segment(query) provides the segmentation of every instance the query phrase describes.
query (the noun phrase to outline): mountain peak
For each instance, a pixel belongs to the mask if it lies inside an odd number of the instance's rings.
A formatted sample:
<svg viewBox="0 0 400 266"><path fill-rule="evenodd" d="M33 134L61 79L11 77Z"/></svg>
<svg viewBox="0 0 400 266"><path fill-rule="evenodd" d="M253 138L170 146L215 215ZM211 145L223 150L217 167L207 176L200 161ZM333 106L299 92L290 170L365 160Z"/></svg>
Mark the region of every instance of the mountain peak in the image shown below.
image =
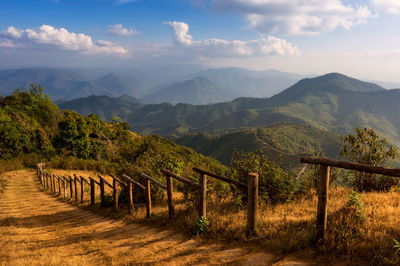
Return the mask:
<svg viewBox="0 0 400 266"><path fill-rule="evenodd" d="M347 76L340 73L329 73L324 75L312 78L303 79L298 82L284 91L273 97L272 98L276 100L281 100L290 101L294 100L299 99L309 94L324 93L332 93L353 92L359 92L361 93L366 92L381 91L385 89L377 84L363 81L353 78Z"/></svg>

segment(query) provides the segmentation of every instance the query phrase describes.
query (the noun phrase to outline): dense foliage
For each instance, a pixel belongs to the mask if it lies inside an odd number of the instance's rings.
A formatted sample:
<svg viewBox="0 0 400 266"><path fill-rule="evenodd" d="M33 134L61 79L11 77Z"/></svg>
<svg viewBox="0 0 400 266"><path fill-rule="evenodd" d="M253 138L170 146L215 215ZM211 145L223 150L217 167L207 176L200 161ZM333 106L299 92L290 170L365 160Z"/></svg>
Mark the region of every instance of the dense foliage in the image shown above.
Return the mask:
<svg viewBox="0 0 400 266"><path fill-rule="evenodd" d="M397 148L394 146L389 144L385 138L379 137L377 133L373 129L363 128L355 128L355 134L351 134L343 137L344 144L341 150L342 156L358 163L362 163L377 166L386 166L389 160L397 157ZM355 174L355 178L353 182L353 187L359 191L386 191L396 184L396 182L393 178L382 176L378 176L374 174L360 172Z"/></svg>
<svg viewBox="0 0 400 266"><path fill-rule="evenodd" d="M158 179L163 179L160 168L166 168L182 175L189 176L193 175L192 168L194 166L222 174L228 169L215 160L199 154L191 149L180 146L169 140L156 136L141 136L129 131L129 125L117 118L113 119L110 123L104 121L94 114L83 116L74 111L60 111L44 92L42 87L31 85L30 89L17 90L11 95L0 99L0 160L10 160L21 157L25 162L27 157L35 158L33 163L30 159L29 167L41 160L50 162L54 167L88 169L96 170L103 172L119 174L124 173L137 178L139 173L144 172Z"/></svg>
<svg viewBox="0 0 400 266"><path fill-rule="evenodd" d="M239 152L235 150L232 156L231 165L238 180L244 183L247 183L247 175L252 172L259 174L259 194L264 201L274 204L288 201L292 199L295 191L295 184L293 178L286 172L285 172L281 166L281 161L270 161L266 155L264 155L262 151L253 152L249 153Z"/></svg>

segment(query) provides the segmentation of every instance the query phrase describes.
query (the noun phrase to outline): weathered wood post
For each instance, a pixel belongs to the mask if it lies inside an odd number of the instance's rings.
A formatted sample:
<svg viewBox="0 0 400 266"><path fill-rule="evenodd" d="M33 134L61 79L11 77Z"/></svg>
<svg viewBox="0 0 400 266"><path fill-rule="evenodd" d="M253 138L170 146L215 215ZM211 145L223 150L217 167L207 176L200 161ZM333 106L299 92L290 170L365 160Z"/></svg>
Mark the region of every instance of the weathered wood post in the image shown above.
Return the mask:
<svg viewBox="0 0 400 266"><path fill-rule="evenodd" d="M57 175L58 185L58 196L62 195L61 194L61 184L60 179Z"/></svg>
<svg viewBox="0 0 400 266"><path fill-rule="evenodd" d="M151 214L151 188L150 181L149 179L145 179L145 189L146 207L146 217L149 218L150 218Z"/></svg>
<svg viewBox="0 0 400 266"><path fill-rule="evenodd" d="M69 185L70 189L70 199L74 198L73 197L73 184L71 176L67 176L69 177L70 187Z"/></svg>
<svg viewBox="0 0 400 266"><path fill-rule="evenodd" d="M64 199L68 198L67 197L67 190L66 186L67 186L65 177L63 175L63 180L62 178L63 182L63 186L64 194Z"/></svg>
<svg viewBox="0 0 400 266"><path fill-rule="evenodd" d="M81 203L84 203L84 182L83 177L80 177L80 182L81 188L80 186L81 190Z"/></svg>
<svg viewBox="0 0 400 266"><path fill-rule="evenodd" d="M47 190L47 173L44 173L44 189Z"/></svg>
<svg viewBox="0 0 400 266"><path fill-rule="evenodd" d="M94 205L95 203L95 186L94 179L93 181L90 177L90 193L91 201L91 205Z"/></svg>
<svg viewBox="0 0 400 266"><path fill-rule="evenodd" d="M327 226L327 210L328 196L329 182L330 170L330 166L324 165L320 165L320 175L319 179L318 198L317 222L317 230L316 239L318 244L323 244L325 240L325 234Z"/></svg>
<svg viewBox="0 0 400 266"><path fill-rule="evenodd" d="M206 217L207 213L206 208L207 210L207 205L206 201L207 195L207 179L205 174L201 174L200 177L200 197L199 216L202 217Z"/></svg>
<svg viewBox="0 0 400 266"><path fill-rule="evenodd" d="M104 181L101 177L100 179L100 192L101 206L104 207L105 205L105 188Z"/></svg>
<svg viewBox="0 0 400 266"><path fill-rule="evenodd" d="M52 181L53 179L53 192L56 193L56 177L53 173Z"/></svg>
<svg viewBox="0 0 400 266"><path fill-rule="evenodd" d="M55 191L54 186L54 179L53 174L50 174L50 191L53 192Z"/></svg>
<svg viewBox="0 0 400 266"><path fill-rule="evenodd" d="M74 179L74 189L75 197L75 201L78 202L78 198L77 187L77 182L79 182L76 177L75 175L73 181Z"/></svg>
<svg viewBox="0 0 400 266"><path fill-rule="evenodd" d="M169 220L172 220L174 216L173 196L173 184L172 177L168 175L166 175L167 189L168 206L169 214Z"/></svg>
<svg viewBox="0 0 400 266"><path fill-rule="evenodd" d="M248 236L252 236L256 235L257 227L258 204L258 181L259 177L257 173L249 173L248 176L248 199L247 228L247 232Z"/></svg>
<svg viewBox="0 0 400 266"><path fill-rule="evenodd" d="M128 210L130 214L133 212L134 207L133 198L133 194L132 189L133 191L133 185L131 181L129 180L127 180L128 203Z"/></svg>
<svg viewBox="0 0 400 266"><path fill-rule="evenodd" d="M113 207L114 211L118 211L119 207L118 209L118 192L117 181L114 177L113 180Z"/></svg>

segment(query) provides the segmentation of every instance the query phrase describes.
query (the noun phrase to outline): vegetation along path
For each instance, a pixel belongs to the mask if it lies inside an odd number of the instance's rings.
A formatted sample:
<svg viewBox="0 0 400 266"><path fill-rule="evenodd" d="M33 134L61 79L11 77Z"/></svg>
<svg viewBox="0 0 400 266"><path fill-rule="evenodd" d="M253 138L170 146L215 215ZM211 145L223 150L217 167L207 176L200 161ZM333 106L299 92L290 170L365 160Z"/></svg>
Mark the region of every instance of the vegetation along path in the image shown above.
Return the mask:
<svg viewBox="0 0 400 266"><path fill-rule="evenodd" d="M304 265L304 263L284 258L277 257L265 252L248 247L190 238L184 235L169 230L135 224L127 224L121 221L108 219L60 200L41 191L37 182L34 171L21 170L0 174L0 246L0 265L102 265L169 264L175 265L186 264L214 264L259 265Z"/></svg>

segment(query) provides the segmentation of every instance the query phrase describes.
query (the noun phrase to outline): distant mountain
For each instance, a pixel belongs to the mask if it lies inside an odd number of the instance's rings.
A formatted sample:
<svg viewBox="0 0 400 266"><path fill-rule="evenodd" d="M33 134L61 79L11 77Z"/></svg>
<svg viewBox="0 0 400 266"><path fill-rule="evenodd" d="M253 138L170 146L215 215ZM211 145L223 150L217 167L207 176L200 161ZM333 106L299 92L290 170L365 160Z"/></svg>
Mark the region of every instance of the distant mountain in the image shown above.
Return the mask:
<svg viewBox="0 0 400 266"><path fill-rule="evenodd" d="M394 143L399 143L400 118L396 115L400 112L400 90L386 90L378 85L357 80L340 74L334 73L310 79L304 79L277 95L270 98L240 98L230 102L201 106L185 104L178 104L174 106L170 104L148 105L138 109L127 116L126 119L135 130L147 133L155 133L163 135L176 134L180 135L192 132L199 132L203 131L213 133L223 132L227 130L251 128L258 126L265 126L275 123L284 121L309 124L328 129L341 134L349 132L355 127L361 127L366 126L374 128Z"/></svg>
<svg viewBox="0 0 400 266"><path fill-rule="evenodd" d="M293 123L278 123L267 127L234 132L217 135L211 135L207 133L203 133L191 134L179 137L170 137L174 142L192 148L198 152L215 158L224 164L229 166L231 156L234 149L241 151L248 152L258 150L262 150L270 159L275 160L281 158L285 168L292 169L300 167L300 157L320 152L331 158L335 158L339 157L341 144L340 138L337 134L321 129L312 126Z"/></svg>
<svg viewBox="0 0 400 266"><path fill-rule="evenodd" d="M92 95L101 95L114 96L129 95L137 97L141 97L147 89L145 81L138 74L134 73L130 75L124 74L117 74L113 73L98 77L98 71L92 71L81 69L51 68L25 68L23 69L18 69L0 70L0 95L9 95L17 88L28 87L32 82L45 88L45 92L53 99L61 99L65 100L86 97Z"/></svg>
<svg viewBox="0 0 400 266"><path fill-rule="evenodd" d="M136 98L131 96L124 95L119 97L112 98L107 96L91 96L83 98L76 99L69 101L63 101L56 104L60 107L60 109L74 110L81 114L86 116L93 113L96 114L104 120L109 120L113 117L125 117L132 112L148 103L148 102Z"/></svg>
<svg viewBox="0 0 400 266"><path fill-rule="evenodd" d="M183 78L179 81L162 87L145 97L156 102L169 102L174 104L178 103L201 104L207 104L233 100L239 97L269 97L283 90L303 78L305 76L282 72L276 70L258 71L254 71L237 68L221 68L217 69L209 69L194 73Z"/></svg>
<svg viewBox="0 0 400 266"><path fill-rule="evenodd" d="M208 79L202 76L197 76L197 77L181 82L175 83L159 90L147 96L147 98L152 100L156 102L168 102L173 104L182 103L188 103L200 105L225 101L226 99L230 99L234 98L238 96L227 90L220 89L216 84L212 82Z"/></svg>
<svg viewBox="0 0 400 266"><path fill-rule="evenodd" d="M277 70L255 71L237 68L221 68L219 69L210 69L193 74L193 76L200 76L206 78L223 90L231 92L233 96L240 97L260 97L258 98L270 97L294 84L306 76L278 71Z"/></svg>

